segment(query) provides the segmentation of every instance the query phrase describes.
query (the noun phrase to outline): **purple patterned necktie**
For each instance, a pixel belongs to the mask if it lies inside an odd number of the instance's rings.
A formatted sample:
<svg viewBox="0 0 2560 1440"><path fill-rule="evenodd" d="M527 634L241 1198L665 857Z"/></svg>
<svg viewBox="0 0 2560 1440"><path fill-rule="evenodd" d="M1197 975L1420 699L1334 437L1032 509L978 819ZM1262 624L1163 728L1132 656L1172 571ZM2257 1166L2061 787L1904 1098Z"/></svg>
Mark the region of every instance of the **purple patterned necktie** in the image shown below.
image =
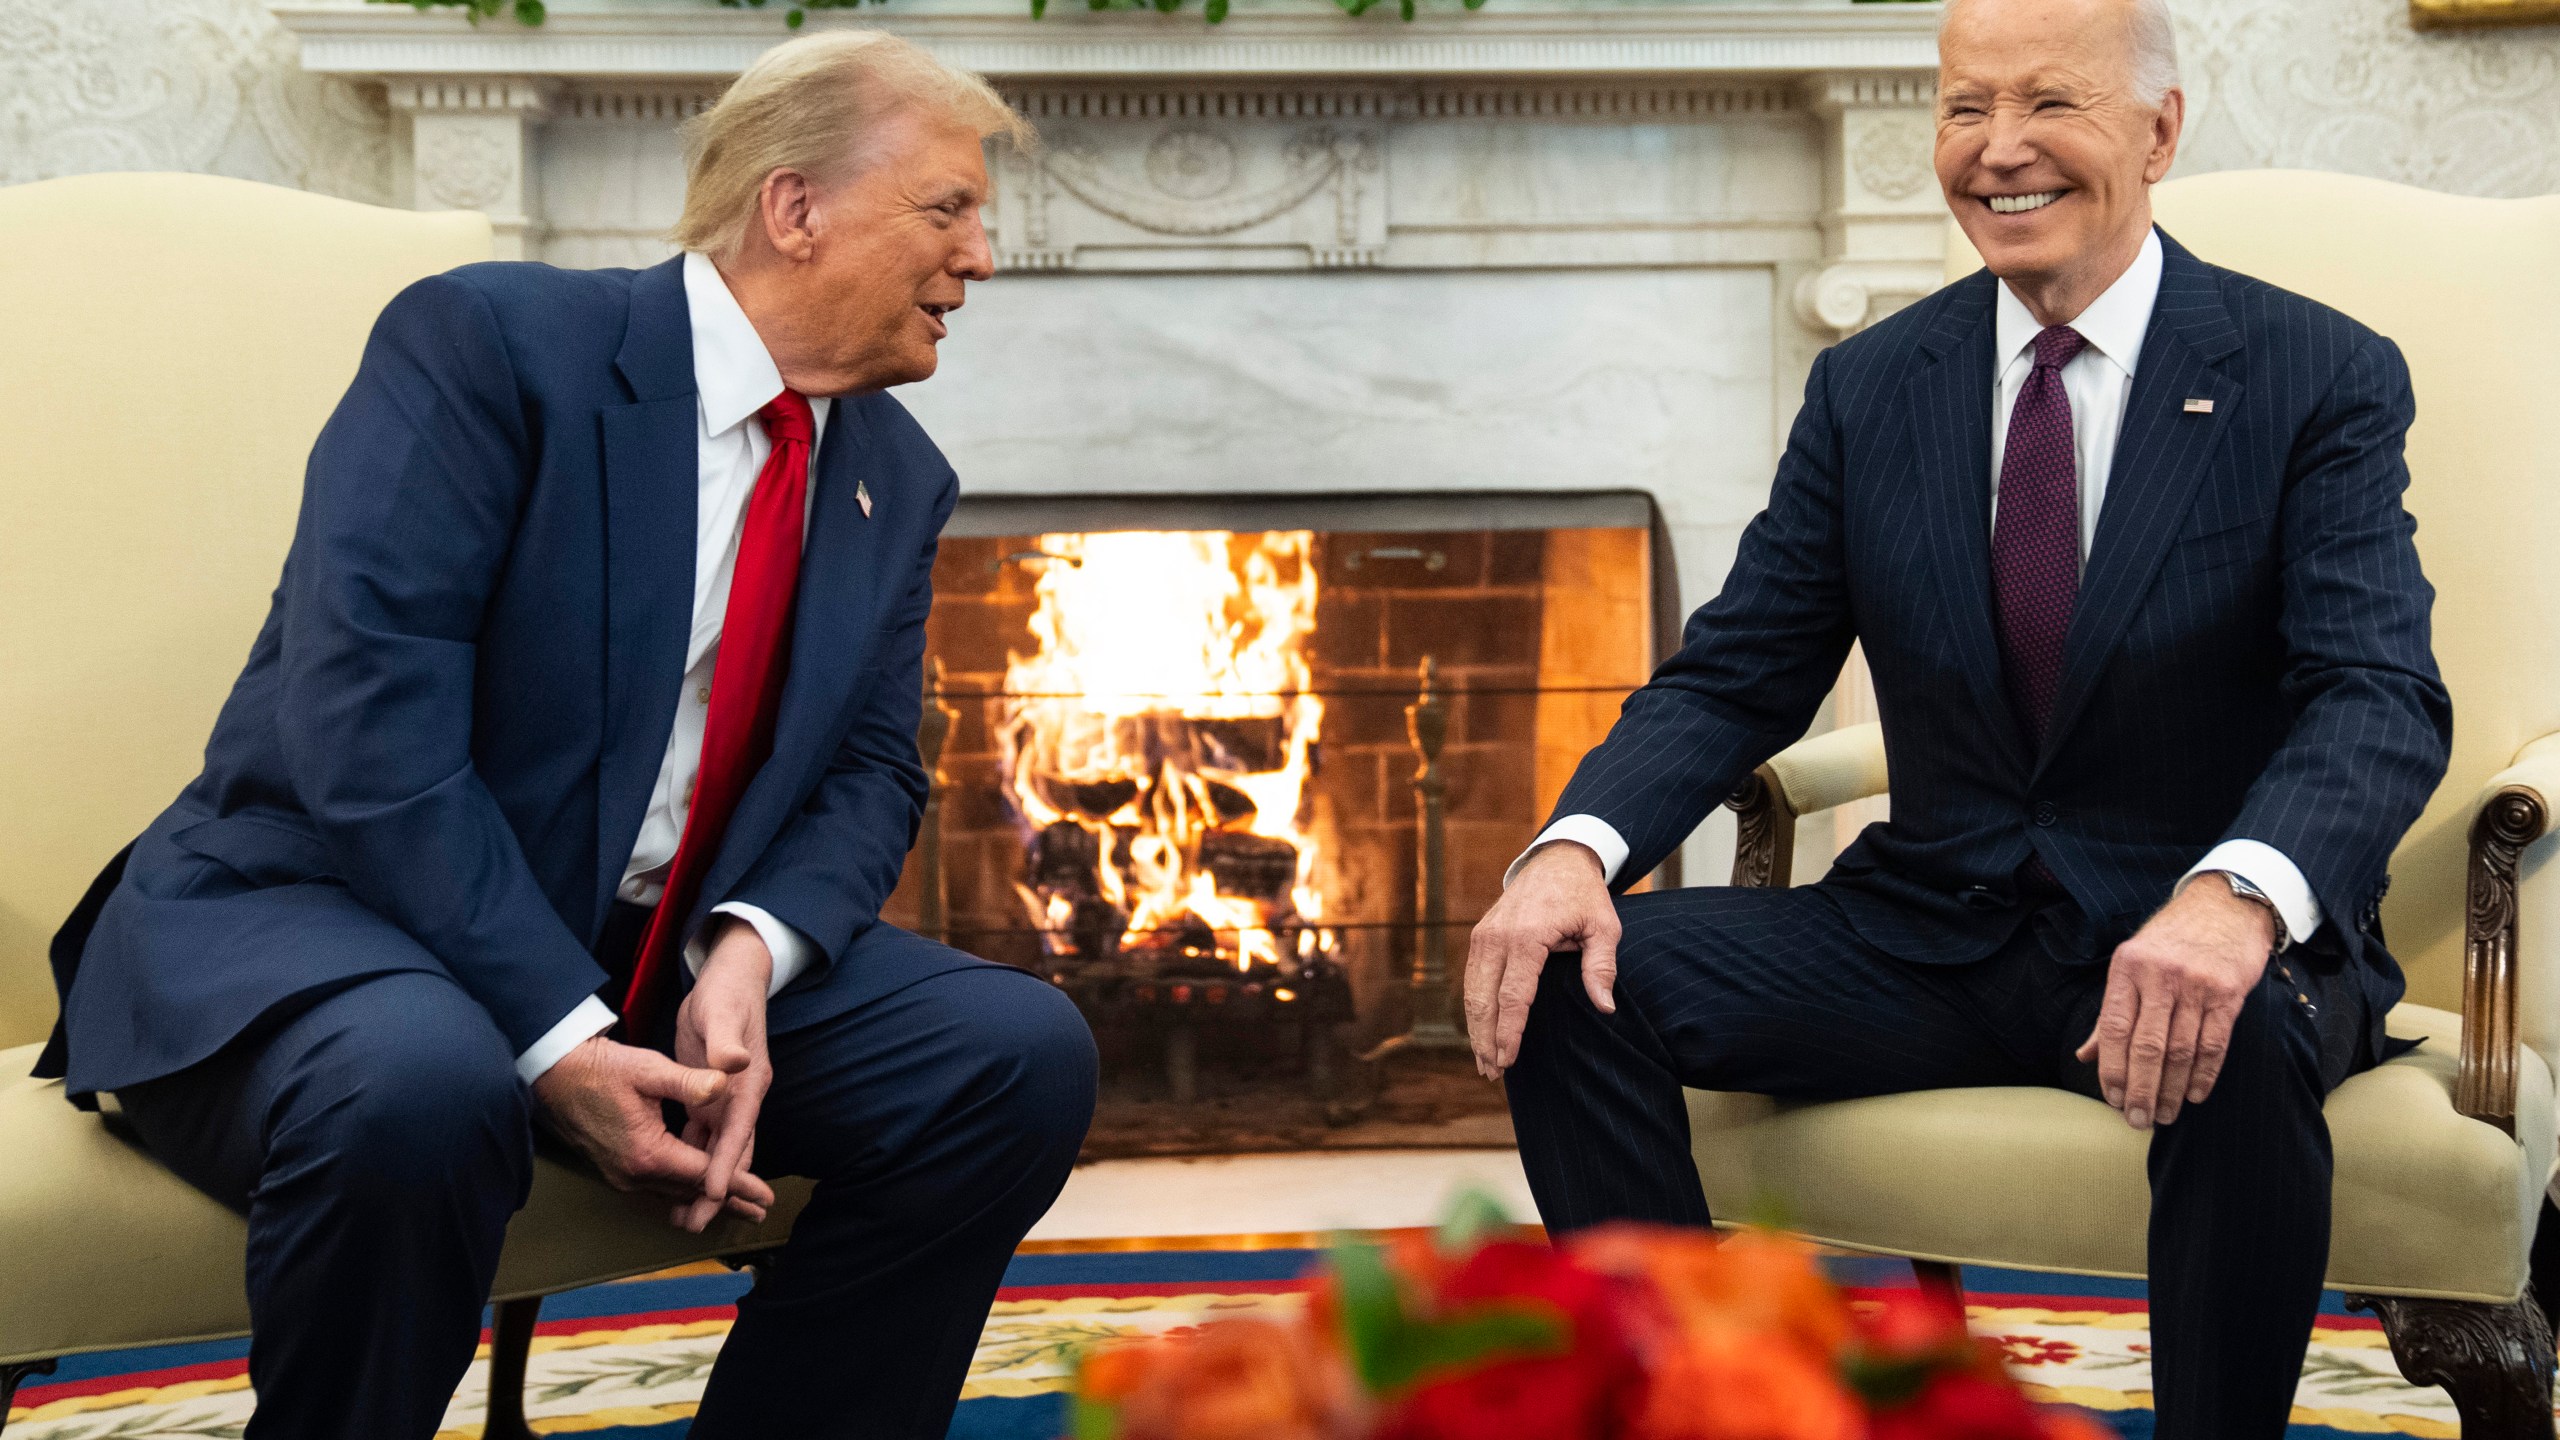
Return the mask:
<svg viewBox="0 0 2560 1440"><path fill-rule="evenodd" d="M2041 745L2051 716L2079 582L2079 492L2073 419L2060 372L2088 343L2067 325L2042 329L2033 342L2034 364L2012 410L2000 478L1991 559L1996 624L2008 687L2032 743Z"/></svg>

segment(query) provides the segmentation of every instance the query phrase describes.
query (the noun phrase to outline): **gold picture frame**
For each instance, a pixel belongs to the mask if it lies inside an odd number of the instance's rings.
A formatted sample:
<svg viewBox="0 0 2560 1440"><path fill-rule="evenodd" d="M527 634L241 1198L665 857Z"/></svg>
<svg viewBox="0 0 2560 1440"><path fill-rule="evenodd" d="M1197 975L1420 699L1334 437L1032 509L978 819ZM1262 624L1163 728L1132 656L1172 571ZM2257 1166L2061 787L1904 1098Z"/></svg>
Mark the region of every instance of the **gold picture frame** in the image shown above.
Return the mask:
<svg viewBox="0 0 2560 1440"><path fill-rule="evenodd" d="M2541 23L2560 23L2560 0L2409 0L2412 25L2420 29L2479 27Z"/></svg>

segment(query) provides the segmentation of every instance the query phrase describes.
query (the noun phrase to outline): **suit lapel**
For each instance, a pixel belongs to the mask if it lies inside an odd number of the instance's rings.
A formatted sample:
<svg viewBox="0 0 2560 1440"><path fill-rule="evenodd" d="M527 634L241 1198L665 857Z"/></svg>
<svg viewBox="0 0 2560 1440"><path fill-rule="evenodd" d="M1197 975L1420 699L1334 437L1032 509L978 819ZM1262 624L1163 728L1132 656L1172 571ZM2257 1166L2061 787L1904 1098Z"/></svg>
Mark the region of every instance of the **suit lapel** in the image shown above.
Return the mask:
<svg viewBox="0 0 2560 1440"><path fill-rule="evenodd" d="M2239 348L2239 337L2210 268L2163 234L2164 262L2160 295L2136 368L2096 533L2065 644L2064 665L2042 758L2048 761L2079 714L2188 514L2245 387L2215 366ZM2211 401L2209 412L2189 412L2190 398Z"/></svg>
<svg viewBox="0 0 2560 1440"><path fill-rule="evenodd" d="M1916 460L1936 577L1934 588L1953 633L1962 670L2010 759L2022 765L2027 757L2003 680L2002 664L1992 623L1989 577L1990 478L1989 471L1995 352L1992 279L1985 271L1962 282L1919 346L1936 360L1913 376L1908 393L1916 440Z"/></svg>
<svg viewBox="0 0 2560 1440"><path fill-rule="evenodd" d="M633 281L629 324L616 364L635 400L600 412L604 460L607 639L604 722L598 790L597 915L604 913L626 867L662 763L680 696L692 618L699 474L697 408L689 317L678 258L639 273Z"/></svg>
<svg viewBox="0 0 2560 1440"><path fill-rule="evenodd" d="M813 507L795 599L790 661L777 722L773 753L751 782L724 836L722 851L702 886L704 908L729 892L780 830L812 769L832 759L830 725L840 716L876 645L884 568L878 549L883 526L863 511L857 492L866 487L878 512L890 516L904 502L872 441L864 417L865 397L844 397L834 403L819 451Z"/></svg>

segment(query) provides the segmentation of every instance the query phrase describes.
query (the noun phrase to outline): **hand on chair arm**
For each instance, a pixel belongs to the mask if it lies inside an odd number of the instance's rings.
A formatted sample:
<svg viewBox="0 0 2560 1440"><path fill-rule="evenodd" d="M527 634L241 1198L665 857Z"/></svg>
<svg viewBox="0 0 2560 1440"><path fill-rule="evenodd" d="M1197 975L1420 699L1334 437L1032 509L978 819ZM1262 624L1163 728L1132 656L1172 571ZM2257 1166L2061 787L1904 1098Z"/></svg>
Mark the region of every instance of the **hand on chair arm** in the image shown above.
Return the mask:
<svg viewBox="0 0 2560 1440"><path fill-rule="evenodd" d="M298 796L352 894L421 943L491 1015L517 1054L530 1050L606 978L538 885L512 827L472 765L473 700L482 612L511 547L530 451L508 354L484 298L467 282L443 275L413 285L384 310L350 390L313 449L297 537L282 580L280 739Z"/></svg>

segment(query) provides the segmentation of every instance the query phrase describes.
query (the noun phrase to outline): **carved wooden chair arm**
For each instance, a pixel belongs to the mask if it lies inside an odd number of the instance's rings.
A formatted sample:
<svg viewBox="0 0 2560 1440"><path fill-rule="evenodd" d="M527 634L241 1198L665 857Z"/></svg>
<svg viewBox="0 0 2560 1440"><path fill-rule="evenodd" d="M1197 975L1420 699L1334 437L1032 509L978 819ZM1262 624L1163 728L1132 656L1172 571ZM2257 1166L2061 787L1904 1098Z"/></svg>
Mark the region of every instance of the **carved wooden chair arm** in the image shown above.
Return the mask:
<svg viewBox="0 0 2560 1440"><path fill-rule="evenodd" d="M1757 769L1726 803L1737 812L1737 840L1732 885L1784 888L1791 872L1796 819L1847 803L1887 793L1888 777L1880 724L1869 722L1801 740Z"/></svg>
<svg viewBox="0 0 2560 1440"><path fill-rule="evenodd" d="M2554 818L2548 796L2560 796L2560 734L2527 745L2512 767L2489 780L2472 809L2467 885L2463 1028L2454 1099L2458 1112L2514 1132L2521 1030L2517 936L2520 859L2525 848L2548 831ZM1797 819L1838 805L1887 792L1887 777L1880 726L1870 723L1806 739L1762 765L1726 803L1738 814L1732 885L1783 888L1791 873Z"/></svg>
<svg viewBox="0 0 2560 1440"><path fill-rule="evenodd" d="M2553 816L2547 796L2560 795L2560 734L2526 745L2512 766L2490 779L2473 805L2466 884L2463 1028L2455 1091L2457 1112L2514 1133L2522 1023L2520 1007L2520 959L2517 942L2520 901L2520 862L2524 849L2547 832Z"/></svg>

